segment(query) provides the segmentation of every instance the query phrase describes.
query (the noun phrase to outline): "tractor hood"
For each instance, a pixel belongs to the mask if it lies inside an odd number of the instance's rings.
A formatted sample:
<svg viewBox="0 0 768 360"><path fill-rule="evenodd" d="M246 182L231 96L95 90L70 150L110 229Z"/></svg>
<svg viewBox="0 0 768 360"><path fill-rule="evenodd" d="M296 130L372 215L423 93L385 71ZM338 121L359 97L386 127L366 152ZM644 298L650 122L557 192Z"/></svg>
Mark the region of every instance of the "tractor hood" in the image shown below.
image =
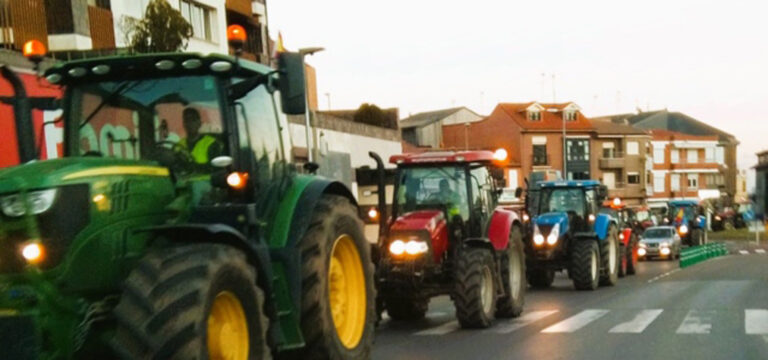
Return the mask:
<svg viewBox="0 0 768 360"><path fill-rule="evenodd" d="M0 194L30 189L37 189L46 188L69 184L82 183L85 178L107 175L141 175L168 176L168 170L159 166L155 163L147 161L121 160L110 158L86 157L70 157L64 158L30 162L21 165L0 170Z"/></svg>
<svg viewBox="0 0 768 360"><path fill-rule="evenodd" d="M424 230L430 233L430 236L436 230L439 223L444 220L444 215L442 211L438 210L421 210L419 211L409 212L397 218L391 228L394 231L415 231Z"/></svg>
<svg viewBox="0 0 768 360"><path fill-rule="evenodd" d="M568 222L568 217L567 213L563 212L554 212L542 214L535 218L534 223L535 224L541 227L553 227L557 224L561 225L560 226L560 233L563 234L567 232Z"/></svg>

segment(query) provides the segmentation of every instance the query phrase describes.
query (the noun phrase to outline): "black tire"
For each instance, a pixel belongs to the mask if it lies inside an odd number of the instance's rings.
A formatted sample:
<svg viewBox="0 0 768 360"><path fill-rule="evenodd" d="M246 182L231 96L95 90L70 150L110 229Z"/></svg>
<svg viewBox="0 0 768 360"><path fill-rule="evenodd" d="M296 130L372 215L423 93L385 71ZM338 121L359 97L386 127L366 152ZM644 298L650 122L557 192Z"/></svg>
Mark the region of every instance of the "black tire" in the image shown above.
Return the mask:
<svg viewBox="0 0 768 360"><path fill-rule="evenodd" d="M627 267L627 258L625 254L627 253L626 248L627 248L623 243L621 244L620 245L620 250L619 252L621 257L620 259L620 263L618 275L619 278L623 278L625 276Z"/></svg>
<svg viewBox="0 0 768 360"><path fill-rule="evenodd" d="M627 275L636 275L636 265L638 260L636 244L637 244L636 236L633 234L630 240L629 246L627 250L626 257L627 261L626 272Z"/></svg>
<svg viewBox="0 0 768 360"><path fill-rule="evenodd" d="M593 240L578 240L573 244L572 251L572 262L568 271L573 281L574 287L578 290L596 290L599 284L600 264L600 250L597 241Z"/></svg>
<svg viewBox="0 0 768 360"><path fill-rule="evenodd" d="M370 247L364 235L362 224L358 217L357 210L348 199L342 196L324 194L312 212L309 227L300 242L302 267L301 329L307 346L286 355L298 359L365 359L370 357L376 320L376 292L373 278L374 270L369 251ZM344 345L336 329L330 307L329 272L332 254L337 239L341 239L345 235L349 235L359 256L366 289L365 321L362 334L356 346L350 348Z"/></svg>
<svg viewBox="0 0 768 360"><path fill-rule="evenodd" d="M428 310L429 299L415 298L386 298L383 300L388 316L394 320L401 321L416 321L424 318Z"/></svg>
<svg viewBox="0 0 768 360"><path fill-rule="evenodd" d="M462 250L456 269L456 287L453 296L454 305L456 309L456 315L460 324L464 328L487 328L492 324L495 308L496 294L494 274L495 266L493 255L489 249L481 248L469 248ZM490 274L490 282L488 277Z"/></svg>
<svg viewBox="0 0 768 360"><path fill-rule="evenodd" d="M555 277L555 273L553 270L541 269L530 269L527 273L527 279L530 285L534 288L543 289L551 287Z"/></svg>
<svg viewBox="0 0 768 360"><path fill-rule="evenodd" d="M210 244L196 244L165 249L149 253L138 264L123 284L123 294L114 311L116 322L116 332L111 344L116 356L123 359L205 359L217 356L208 352L208 319L215 299L222 294L233 295L239 302L245 316L248 332L248 359L267 359L272 357L265 337L270 323L263 312L264 294L256 285L256 273L254 268L248 264L243 253L229 246Z"/></svg>
<svg viewBox="0 0 768 360"><path fill-rule="evenodd" d="M501 273L504 295L497 300L495 317L500 318L518 317L522 313L524 304L525 295L525 291L527 287L526 280L524 246L522 242L522 232L518 226L514 226L511 231L508 251L502 259L500 273ZM510 259L517 260L511 262Z"/></svg>
<svg viewBox="0 0 768 360"><path fill-rule="evenodd" d="M600 282L600 286L614 286L618 281L619 268L621 265L621 259L622 255L618 240L616 228L612 225L608 231L608 236L604 241L603 246L601 246L601 267L604 271L601 271ZM610 256L610 249L612 245L614 248L614 254ZM613 257L613 265L611 265L611 256Z"/></svg>

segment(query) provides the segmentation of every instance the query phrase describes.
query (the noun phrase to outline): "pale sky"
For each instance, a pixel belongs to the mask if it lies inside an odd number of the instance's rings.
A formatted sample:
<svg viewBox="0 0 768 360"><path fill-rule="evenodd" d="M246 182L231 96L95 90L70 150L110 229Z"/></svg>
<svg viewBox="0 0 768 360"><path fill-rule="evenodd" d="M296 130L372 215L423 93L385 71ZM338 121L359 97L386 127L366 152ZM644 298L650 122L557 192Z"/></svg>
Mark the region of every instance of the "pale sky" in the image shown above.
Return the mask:
<svg viewBox="0 0 768 360"><path fill-rule="evenodd" d="M556 101L575 101L587 116L593 116L634 111L636 107L680 111L735 135L742 143L739 149L739 167L746 168L756 164L755 152L768 147L768 1L648 0L639 1L555 0L520 1L346 0L268 0L270 34L275 38L280 30L288 50L319 45L327 49L307 60L317 68L319 108L327 109L327 92L333 109L357 108L363 101L400 109L401 118L419 112L464 105L482 114L489 114L497 102L553 101L553 75Z"/></svg>

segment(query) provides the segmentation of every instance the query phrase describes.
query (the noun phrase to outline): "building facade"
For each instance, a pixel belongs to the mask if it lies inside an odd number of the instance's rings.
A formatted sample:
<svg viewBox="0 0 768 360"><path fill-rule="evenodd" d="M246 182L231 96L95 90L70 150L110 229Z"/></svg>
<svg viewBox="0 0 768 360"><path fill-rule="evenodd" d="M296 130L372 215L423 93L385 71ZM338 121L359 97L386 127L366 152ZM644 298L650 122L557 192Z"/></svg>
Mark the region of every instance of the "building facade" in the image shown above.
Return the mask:
<svg viewBox="0 0 768 360"><path fill-rule="evenodd" d="M644 204L647 197L652 194L649 179L651 160L649 154L651 135L642 130L626 125L600 120L592 120L595 131L591 156L599 160L592 163L594 178L599 180L608 187L610 198L620 198L630 205L639 205Z"/></svg>
<svg viewBox="0 0 768 360"><path fill-rule="evenodd" d="M442 126L447 125L463 125L467 130L467 125L482 120L482 116L465 107L452 108L420 113L412 115L404 119L400 120L399 124L402 134L403 141L412 147L419 148L431 148L436 149L444 147ZM465 130L464 137L464 147L468 146L468 141L469 133Z"/></svg>

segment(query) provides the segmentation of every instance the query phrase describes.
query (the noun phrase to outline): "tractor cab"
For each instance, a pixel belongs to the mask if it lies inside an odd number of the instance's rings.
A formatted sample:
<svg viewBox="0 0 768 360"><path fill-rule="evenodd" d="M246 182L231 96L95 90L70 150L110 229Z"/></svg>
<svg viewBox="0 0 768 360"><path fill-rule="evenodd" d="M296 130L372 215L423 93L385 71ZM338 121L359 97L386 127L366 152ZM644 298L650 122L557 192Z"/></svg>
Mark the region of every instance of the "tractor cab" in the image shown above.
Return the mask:
<svg viewBox="0 0 768 360"><path fill-rule="evenodd" d="M703 215L701 208L696 201L688 200L673 200L668 203L668 209L666 217L664 219L664 223L674 226L682 240L683 244L691 246L700 245L704 243L704 232L706 228L706 219Z"/></svg>

